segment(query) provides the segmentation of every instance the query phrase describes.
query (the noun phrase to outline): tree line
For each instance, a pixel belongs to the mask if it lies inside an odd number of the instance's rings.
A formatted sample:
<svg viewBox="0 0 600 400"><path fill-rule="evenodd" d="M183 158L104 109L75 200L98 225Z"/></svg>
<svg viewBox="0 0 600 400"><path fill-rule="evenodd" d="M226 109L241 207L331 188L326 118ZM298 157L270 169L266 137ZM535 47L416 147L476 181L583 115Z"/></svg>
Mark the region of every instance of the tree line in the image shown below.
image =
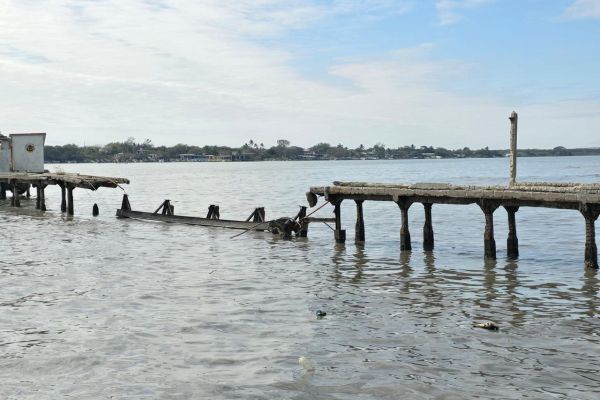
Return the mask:
<svg viewBox="0 0 600 400"><path fill-rule="evenodd" d="M355 148L350 148L341 144L333 145L323 142L307 148L292 145L287 139L279 139L275 146L267 147L262 143L251 140L239 147L233 147L210 145L201 146L182 144L171 146L156 146L148 139L138 143L133 136L122 142L112 142L102 146L79 146L72 144L45 147L45 162L125 162L178 161L194 155L201 156L218 156L222 159L236 161L301 160L338 160L361 159L414 159L437 158L482 158L505 157L509 151L504 149L493 150L486 147L479 149L471 149L467 147L452 150L441 147L408 145L394 148L386 147L382 142L369 147L362 145ZM576 148L570 149L561 146L551 149L522 149L518 151L519 156L558 156L581 155L600 155L600 148Z"/></svg>

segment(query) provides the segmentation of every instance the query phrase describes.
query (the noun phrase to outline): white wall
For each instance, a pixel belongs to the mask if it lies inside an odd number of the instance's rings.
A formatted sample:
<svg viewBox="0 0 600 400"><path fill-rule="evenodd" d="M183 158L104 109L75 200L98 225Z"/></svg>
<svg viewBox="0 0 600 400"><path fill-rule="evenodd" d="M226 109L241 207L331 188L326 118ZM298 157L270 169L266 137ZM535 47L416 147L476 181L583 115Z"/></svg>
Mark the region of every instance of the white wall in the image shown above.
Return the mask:
<svg viewBox="0 0 600 400"><path fill-rule="evenodd" d="M44 153L45 133L32 133L30 134L11 134L10 137L12 141L12 170L16 172L44 172Z"/></svg>
<svg viewBox="0 0 600 400"><path fill-rule="evenodd" d="M0 140L0 172L10 172L11 168L11 155L10 144L9 140Z"/></svg>

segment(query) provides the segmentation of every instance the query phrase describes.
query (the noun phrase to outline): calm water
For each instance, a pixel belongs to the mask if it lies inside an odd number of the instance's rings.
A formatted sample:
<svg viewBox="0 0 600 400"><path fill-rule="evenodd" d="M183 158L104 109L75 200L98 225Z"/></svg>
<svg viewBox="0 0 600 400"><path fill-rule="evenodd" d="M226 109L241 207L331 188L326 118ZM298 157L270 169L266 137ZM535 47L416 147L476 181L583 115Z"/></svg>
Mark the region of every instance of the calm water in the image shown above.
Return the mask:
<svg viewBox="0 0 600 400"><path fill-rule="evenodd" d="M596 399L600 394L599 279L595 271L583 270L584 220L575 210L522 209L516 214L522 258L517 262L506 261L506 215L501 208L496 213L497 262L483 262L483 216L477 206L433 206L436 248L432 255L420 252L423 211L418 203L411 208L410 222L414 252L399 254L400 213L395 203L365 203L367 244L359 247L353 243L354 208L350 202L343 203L342 218L349 237L345 247L334 244L333 233L326 225L312 225L307 240L282 241L264 233L250 233L230 240L235 231L117 219L113 215L121 200L121 190L75 191L75 218L61 216L59 192L52 188L47 191L48 213L36 212L33 199L17 212L1 201L0 280L0 399L116 398L121 399L323 399L474 398ZM507 172L507 159L448 160L80 165L62 165L65 171L129 177L133 183L125 187L135 210L153 210L166 198L174 200L176 214L202 215L211 203L220 204L222 218L245 218L257 206L266 206L267 218L295 215L308 187L343 180L407 182L505 183ZM519 178L525 180L600 181L600 157L519 159ZM501 328L497 333L471 327L472 321L494 320ZM298 365L298 356L310 357L318 368L309 375ZM100 205L100 217L91 217L92 203ZM315 310L327 311L327 318L316 320ZM326 206L319 215L331 217L332 207Z"/></svg>

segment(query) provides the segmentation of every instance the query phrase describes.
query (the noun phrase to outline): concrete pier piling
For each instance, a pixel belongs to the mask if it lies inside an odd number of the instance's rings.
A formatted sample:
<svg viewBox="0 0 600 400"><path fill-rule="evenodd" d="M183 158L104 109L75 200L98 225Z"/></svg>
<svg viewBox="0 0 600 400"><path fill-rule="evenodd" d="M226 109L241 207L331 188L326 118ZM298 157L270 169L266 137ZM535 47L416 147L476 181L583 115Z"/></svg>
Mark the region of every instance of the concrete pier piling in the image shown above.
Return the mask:
<svg viewBox="0 0 600 400"><path fill-rule="evenodd" d="M433 251L434 247L434 234L432 222L432 203L423 203L425 217L423 229L423 249L426 251Z"/></svg>
<svg viewBox="0 0 600 400"><path fill-rule="evenodd" d="M411 238L409 228L408 211L413 202L405 198L398 198L397 203L401 211L401 218L400 241L400 251L408 251L412 250L411 242Z"/></svg>
<svg viewBox="0 0 600 400"><path fill-rule="evenodd" d="M595 237L595 222L600 215L600 205L596 205L582 204L579 210L585 219L585 234L586 232L584 262L586 267L598 269L598 262L597 247Z"/></svg>
<svg viewBox="0 0 600 400"><path fill-rule="evenodd" d="M515 215L519 208L518 206L505 206L504 207L507 213L508 219L508 226L507 249L507 257L510 259L517 259L519 256L518 239L517 234L516 223L516 219Z"/></svg>
<svg viewBox="0 0 600 400"><path fill-rule="evenodd" d="M364 200L355 200L356 206L356 213L355 238L355 243L365 243L365 228L364 224L363 205Z"/></svg>
<svg viewBox="0 0 600 400"><path fill-rule="evenodd" d="M60 183L59 186L61 190L61 212L63 212L63 213L67 211L66 189L64 183Z"/></svg>
<svg viewBox="0 0 600 400"><path fill-rule="evenodd" d="M488 201L483 200L477 203L484 213L485 219L484 242L484 257L487 259L496 259L496 245L494 235L494 225L493 214L495 210L499 207L499 203Z"/></svg>
<svg viewBox="0 0 600 400"><path fill-rule="evenodd" d="M329 201L334 205L335 227L335 232L334 234L336 243L345 243L346 237L346 230L341 229L342 225L341 220L341 207L342 199L334 198Z"/></svg>

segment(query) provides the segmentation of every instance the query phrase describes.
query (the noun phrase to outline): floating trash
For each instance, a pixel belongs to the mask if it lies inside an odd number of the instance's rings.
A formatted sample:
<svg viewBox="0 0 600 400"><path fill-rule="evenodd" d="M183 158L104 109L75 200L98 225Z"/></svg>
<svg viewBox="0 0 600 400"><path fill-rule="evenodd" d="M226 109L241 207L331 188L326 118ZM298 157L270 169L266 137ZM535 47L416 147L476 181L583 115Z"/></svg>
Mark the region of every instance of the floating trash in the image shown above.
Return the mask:
<svg viewBox="0 0 600 400"><path fill-rule="evenodd" d="M317 318L319 319L324 317L328 314L326 312L321 310L317 310L316 313Z"/></svg>
<svg viewBox="0 0 600 400"><path fill-rule="evenodd" d="M300 366L301 366L308 372L314 372L315 370L315 366L313 362L309 359L305 357L301 356L303 357L299 357L298 361Z"/></svg>
<svg viewBox="0 0 600 400"><path fill-rule="evenodd" d="M472 326L484 329L497 331L499 328L497 325L492 322L486 322L482 323L476 323Z"/></svg>

